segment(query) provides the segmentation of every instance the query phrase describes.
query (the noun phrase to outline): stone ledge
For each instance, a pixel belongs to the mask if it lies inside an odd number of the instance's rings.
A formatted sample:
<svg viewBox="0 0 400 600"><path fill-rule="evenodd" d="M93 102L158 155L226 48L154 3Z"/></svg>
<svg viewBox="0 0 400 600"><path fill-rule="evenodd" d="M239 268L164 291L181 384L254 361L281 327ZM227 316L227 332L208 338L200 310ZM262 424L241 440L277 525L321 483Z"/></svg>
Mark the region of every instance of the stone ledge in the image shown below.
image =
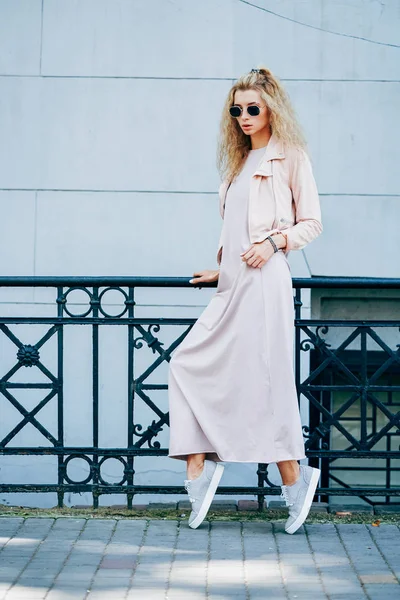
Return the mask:
<svg viewBox="0 0 400 600"><path fill-rule="evenodd" d="M210 509L212 511L223 511L234 512L238 511L237 502L233 500L218 499L216 499L212 501Z"/></svg>
<svg viewBox="0 0 400 600"><path fill-rule="evenodd" d="M210 510L217 510L248 511L253 512L259 509L258 500L252 500L242 499L237 501L233 500L218 499L214 499L211 504ZM191 509L191 502L188 500L182 500L177 502L152 502L132 505L132 510L141 510L154 509L169 510L173 509L180 510L186 510ZM277 510L281 511L287 509L285 502L272 500L268 504L264 500L263 510ZM327 512L329 504L313 502L311 508L312 512ZM109 509L127 509L127 505L123 504L109 505ZM90 509L92 505L86 505L80 504L70 507L76 509ZM397 511L400 512L400 507Z"/></svg>
<svg viewBox="0 0 400 600"><path fill-rule="evenodd" d="M268 508L271 509L284 509L286 508L286 504L285 501L281 500L273 500L268 503Z"/></svg>
<svg viewBox="0 0 400 600"><path fill-rule="evenodd" d="M374 511L376 515L383 515L400 514L400 504L392 504L394 505L382 506L377 506Z"/></svg>
<svg viewBox="0 0 400 600"><path fill-rule="evenodd" d="M114 504L107 506L102 506L99 508L107 508L115 510L127 510L127 504ZM148 510L150 506L149 507L149 503L144 503L140 504L132 504L132 510L138 511L141 510ZM70 507L73 509L92 509L92 504L77 504ZM160 503L163 507L165 507L164 503ZM176 503L170 503L174 505L174 509ZM56 508L58 507L53 507Z"/></svg>
<svg viewBox="0 0 400 600"><path fill-rule="evenodd" d="M313 502L311 506L310 512L314 514L327 514L329 506L328 503L322 502Z"/></svg>
<svg viewBox="0 0 400 600"><path fill-rule="evenodd" d="M148 505L149 510L154 509L163 509L168 510L173 509L177 509L177 503L175 502L150 502Z"/></svg>
<svg viewBox="0 0 400 600"><path fill-rule="evenodd" d="M76 505L72 507L65 506L61 508L55 506L47 509L19 506L0 506L0 518L47 518L56 519L70 517L76 518L125 519L155 520L160 519L182 519L187 518L191 508L183 500L179 510L177 502L152 503L161 508L150 508L149 504L141 503L133 504L133 510L128 510L125 504L117 504L109 506L100 506L96 510L90 505ZM209 514L209 520L251 521L255 520L268 521L277 521L287 518L288 510L278 501L273 501L272 507L268 508L264 502L262 511L254 510L257 502L246 499L227 503L225 499L220 503L214 504ZM383 506L377 507L376 512L352 512L346 509L340 517L333 511L327 513L323 503L316 503L312 507L308 516L308 523L354 523L378 526L382 523L389 523L400 526L400 505ZM343 508L349 508L345 504Z"/></svg>
<svg viewBox="0 0 400 600"><path fill-rule="evenodd" d="M311 514L330 514L334 516L338 513L338 517L342 516L373 515L393 515L400 514L400 504L374 507L367 505L350 504L330 505L324 502L313 502L310 511ZM237 501L221 498L213 500L209 511L220 512L258 512L258 500L241 499ZM169 501L163 502L135 503L131 506L133 511L161 510L169 510L186 511L191 510L191 505L190 501L185 499L175 502ZM272 500L268 503L264 500L263 510L273 515L275 514L280 515L288 510L283 500ZM117 504L102 508L108 508L112 510L127 510L126 504ZM71 507L73 509L92 509L91 505L76 504Z"/></svg>
<svg viewBox="0 0 400 600"><path fill-rule="evenodd" d="M254 500L239 500L237 506L239 511L251 511L253 512L258 510L258 501Z"/></svg>
<svg viewBox="0 0 400 600"><path fill-rule="evenodd" d="M343 516L339 513L364 514L374 514L374 510L372 506L368 505L354 504L342 504L338 505L334 504L329 506L329 512L337 515L338 516Z"/></svg>

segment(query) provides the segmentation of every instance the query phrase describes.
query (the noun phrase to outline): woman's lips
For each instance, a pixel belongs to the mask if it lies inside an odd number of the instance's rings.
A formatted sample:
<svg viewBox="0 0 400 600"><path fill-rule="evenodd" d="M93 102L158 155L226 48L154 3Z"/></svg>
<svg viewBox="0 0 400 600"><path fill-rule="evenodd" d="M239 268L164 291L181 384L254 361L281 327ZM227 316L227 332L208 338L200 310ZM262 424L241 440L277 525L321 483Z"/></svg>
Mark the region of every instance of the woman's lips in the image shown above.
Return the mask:
<svg viewBox="0 0 400 600"><path fill-rule="evenodd" d="M243 128L244 129L252 127L251 126L251 124L247 124L249 125L244 125L242 126Z"/></svg>

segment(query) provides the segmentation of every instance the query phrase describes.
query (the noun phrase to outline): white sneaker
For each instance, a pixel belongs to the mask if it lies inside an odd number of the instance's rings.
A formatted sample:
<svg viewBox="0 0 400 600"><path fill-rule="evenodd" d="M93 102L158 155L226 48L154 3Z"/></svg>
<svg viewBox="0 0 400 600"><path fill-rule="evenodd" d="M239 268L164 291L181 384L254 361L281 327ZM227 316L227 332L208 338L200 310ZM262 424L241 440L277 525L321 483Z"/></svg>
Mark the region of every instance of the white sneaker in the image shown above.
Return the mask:
<svg viewBox="0 0 400 600"><path fill-rule="evenodd" d="M293 484L289 486L285 485L281 486L282 492L281 497L285 499L286 504L289 508L289 516L285 525L285 531L292 535L304 522L309 512L321 472L319 469L304 465L300 465L300 474L298 480Z"/></svg>
<svg viewBox="0 0 400 600"><path fill-rule="evenodd" d="M197 528L202 522L206 516L214 496L223 473L224 467L221 463L205 459L202 473L196 479L184 480L184 485L189 495L189 498L192 504L192 510L190 514L188 523L191 528Z"/></svg>

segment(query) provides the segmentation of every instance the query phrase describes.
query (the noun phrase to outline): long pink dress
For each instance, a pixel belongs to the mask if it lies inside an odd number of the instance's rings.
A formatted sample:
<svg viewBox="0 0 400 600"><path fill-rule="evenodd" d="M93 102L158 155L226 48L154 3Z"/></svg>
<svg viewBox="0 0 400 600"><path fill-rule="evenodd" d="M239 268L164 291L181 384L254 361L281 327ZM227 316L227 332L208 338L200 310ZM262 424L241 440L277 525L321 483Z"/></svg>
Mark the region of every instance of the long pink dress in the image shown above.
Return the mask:
<svg viewBox="0 0 400 600"><path fill-rule="evenodd" d="M188 454L206 452L207 458L218 461L268 463L305 457L303 439L293 369L294 306L290 269L284 251L277 251L262 268L249 267L239 255L250 247L247 216L250 179L265 151L265 147L251 150L240 173L231 185L227 193L222 233L223 247L218 284L215 294L183 341L171 354L168 379L170 420L169 457L185 460Z"/></svg>

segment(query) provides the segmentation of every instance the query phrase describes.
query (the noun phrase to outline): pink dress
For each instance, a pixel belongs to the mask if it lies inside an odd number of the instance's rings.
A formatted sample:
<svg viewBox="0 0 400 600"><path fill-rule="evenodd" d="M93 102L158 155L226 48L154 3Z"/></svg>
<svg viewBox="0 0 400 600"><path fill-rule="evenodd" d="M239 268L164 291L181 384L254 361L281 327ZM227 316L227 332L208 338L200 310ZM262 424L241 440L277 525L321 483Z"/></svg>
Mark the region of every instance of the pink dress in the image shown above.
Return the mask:
<svg viewBox="0 0 400 600"><path fill-rule="evenodd" d="M250 152L241 171L228 190L226 200L222 234L223 247L218 284L216 292L183 341L172 353L169 365L168 386L170 418L169 457L185 460L188 454L207 453L207 458L218 461L267 463L305 458L304 445L293 368L294 305L290 269L284 251L277 251L262 268L249 267L241 258L240 253L248 249L250 245L248 230L248 202L250 179L265 151L265 147Z"/></svg>

